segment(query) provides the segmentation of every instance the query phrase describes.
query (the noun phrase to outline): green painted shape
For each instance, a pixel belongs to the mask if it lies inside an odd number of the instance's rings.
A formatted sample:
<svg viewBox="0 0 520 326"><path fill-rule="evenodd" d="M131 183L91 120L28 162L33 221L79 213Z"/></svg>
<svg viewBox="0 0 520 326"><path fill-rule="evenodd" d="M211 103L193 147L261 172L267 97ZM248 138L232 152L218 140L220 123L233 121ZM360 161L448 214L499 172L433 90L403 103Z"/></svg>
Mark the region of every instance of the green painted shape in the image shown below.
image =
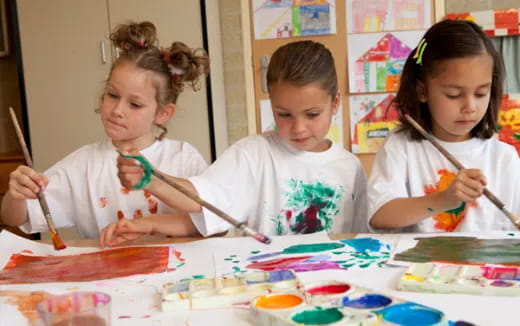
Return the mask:
<svg viewBox="0 0 520 326"><path fill-rule="evenodd" d="M284 254L294 254L309 253L313 253L331 250L344 247L345 245L341 243L337 242L330 242L328 243L305 244L300 245L296 245L286 248L281 252Z"/></svg>
<svg viewBox="0 0 520 326"><path fill-rule="evenodd" d="M237 260L232 262L235 264L241 263L239 262L241 261Z"/></svg>
<svg viewBox="0 0 520 326"><path fill-rule="evenodd" d="M205 275L201 274L197 274L199 275L193 275L193 279L204 279L205 277Z"/></svg>
<svg viewBox="0 0 520 326"><path fill-rule="evenodd" d="M292 36L300 36L301 34L301 27L300 14L300 10L299 6L292 6L291 8L292 32Z"/></svg>
<svg viewBox="0 0 520 326"><path fill-rule="evenodd" d="M467 202L462 202L462 203L459 207L449 210L448 210L445 212L451 213L457 216L465 209L466 203Z"/></svg>
<svg viewBox="0 0 520 326"><path fill-rule="evenodd" d="M513 133L513 137L517 140L520 140L520 134L516 133Z"/></svg>
<svg viewBox="0 0 520 326"><path fill-rule="evenodd" d="M509 236L515 236L515 234L513 233L508 233Z"/></svg>
<svg viewBox="0 0 520 326"><path fill-rule="evenodd" d="M232 261L232 258L224 258L225 261Z"/></svg>
<svg viewBox="0 0 520 326"><path fill-rule="evenodd" d="M295 314L291 318L294 322L299 323L306 325L327 325L341 320L344 316L339 310L338 308L331 308L323 309L319 307L314 309L306 310L302 311Z"/></svg>
<svg viewBox="0 0 520 326"><path fill-rule="evenodd" d="M420 238L416 238L418 242L415 247L395 255L394 260L413 262L422 262L441 261L459 263L486 264L501 264L520 265L520 239L515 238L499 239L481 239L474 237L450 237L436 236L438 237Z"/></svg>
<svg viewBox="0 0 520 326"><path fill-rule="evenodd" d="M253 254L257 254L261 252L260 250L254 250L249 253Z"/></svg>

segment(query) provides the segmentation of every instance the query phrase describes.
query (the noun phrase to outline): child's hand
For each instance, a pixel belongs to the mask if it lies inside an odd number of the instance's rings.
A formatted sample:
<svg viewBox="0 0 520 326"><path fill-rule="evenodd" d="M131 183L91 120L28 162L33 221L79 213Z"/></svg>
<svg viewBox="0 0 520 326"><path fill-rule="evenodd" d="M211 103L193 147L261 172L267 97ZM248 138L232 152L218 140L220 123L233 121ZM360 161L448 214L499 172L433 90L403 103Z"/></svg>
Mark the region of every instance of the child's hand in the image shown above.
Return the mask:
<svg viewBox="0 0 520 326"><path fill-rule="evenodd" d="M487 183L480 169L461 169L458 174L450 186L444 192L447 205L452 209L460 206L460 202L472 202L482 195L484 188Z"/></svg>
<svg viewBox="0 0 520 326"><path fill-rule="evenodd" d="M36 194L45 188L48 183L48 179L42 174L38 172L27 166L19 166L16 170L10 173L9 178L9 187L8 191L13 199L20 200L35 199L37 198Z"/></svg>
<svg viewBox="0 0 520 326"><path fill-rule="evenodd" d="M144 235L152 233L152 227L146 223L146 218L142 218L136 220L122 219L107 226L101 231L100 238L100 248L116 246L123 243L129 241L137 239Z"/></svg>
<svg viewBox="0 0 520 326"><path fill-rule="evenodd" d="M139 162L132 158L126 158L119 156L117 160L118 174L121 184L125 187L129 189L133 189L135 185L139 184L144 176L144 171L142 166Z"/></svg>

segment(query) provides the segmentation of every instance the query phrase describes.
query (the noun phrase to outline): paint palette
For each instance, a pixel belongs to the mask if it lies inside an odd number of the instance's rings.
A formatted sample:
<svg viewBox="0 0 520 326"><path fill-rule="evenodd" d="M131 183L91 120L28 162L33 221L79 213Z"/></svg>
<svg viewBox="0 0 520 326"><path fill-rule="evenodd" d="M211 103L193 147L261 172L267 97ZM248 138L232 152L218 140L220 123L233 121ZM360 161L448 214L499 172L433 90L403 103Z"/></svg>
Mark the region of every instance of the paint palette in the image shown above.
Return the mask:
<svg viewBox="0 0 520 326"><path fill-rule="evenodd" d="M441 311L419 304L390 297L362 288L338 281L308 283L304 288L304 295L280 293L261 296L254 299L250 304L251 316L251 321L254 325L261 326L328 325L342 326L405 325L413 325L444 326L449 325L449 321Z"/></svg>
<svg viewBox="0 0 520 326"><path fill-rule="evenodd" d="M406 290L422 292L455 293L460 293L484 295L509 296L520 296L520 267L516 266L492 265L488 264L480 265L448 264L449 263L416 263L411 265L398 281L397 286L399 290Z"/></svg>
<svg viewBox="0 0 520 326"><path fill-rule="evenodd" d="M198 309L229 307L238 304L247 304L253 299L258 296L274 293L302 294L302 287L295 273L291 270L264 272L263 271L246 273L234 276L214 278L183 280L173 283L167 283L163 285L162 300L162 311L178 311Z"/></svg>

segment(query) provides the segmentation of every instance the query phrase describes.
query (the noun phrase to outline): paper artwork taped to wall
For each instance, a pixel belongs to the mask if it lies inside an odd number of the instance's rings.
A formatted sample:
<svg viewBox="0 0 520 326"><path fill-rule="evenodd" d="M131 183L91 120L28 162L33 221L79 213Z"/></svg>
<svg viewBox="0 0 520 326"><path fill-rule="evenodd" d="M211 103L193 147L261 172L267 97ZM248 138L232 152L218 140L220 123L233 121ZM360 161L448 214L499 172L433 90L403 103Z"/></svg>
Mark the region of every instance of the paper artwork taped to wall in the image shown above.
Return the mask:
<svg viewBox="0 0 520 326"><path fill-rule="evenodd" d="M498 118L498 132L500 141L507 143L515 147L520 156L520 94L504 94L503 96Z"/></svg>
<svg viewBox="0 0 520 326"><path fill-rule="evenodd" d="M348 0L346 8L347 26L347 32L351 34L356 33L379 32L401 30L412 30L425 29L429 27L431 23L431 4L430 0Z"/></svg>
<svg viewBox="0 0 520 326"><path fill-rule="evenodd" d="M404 64L409 54L418 44L424 32L422 31L409 31L405 32L359 34L347 35L348 51L349 88L351 93L380 92L388 92L397 91Z"/></svg>
<svg viewBox="0 0 520 326"><path fill-rule="evenodd" d="M336 11L335 0L254 0L252 5L255 40L268 39L287 38L301 36L323 35L336 33Z"/></svg>
<svg viewBox="0 0 520 326"><path fill-rule="evenodd" d="M352 148L352 153L376 153L390 132L399 124L398 113L394 105L389 105L395 96L393 93L387 94L372 94L349 96L350 104L349 109L350 113Z"/></svg>

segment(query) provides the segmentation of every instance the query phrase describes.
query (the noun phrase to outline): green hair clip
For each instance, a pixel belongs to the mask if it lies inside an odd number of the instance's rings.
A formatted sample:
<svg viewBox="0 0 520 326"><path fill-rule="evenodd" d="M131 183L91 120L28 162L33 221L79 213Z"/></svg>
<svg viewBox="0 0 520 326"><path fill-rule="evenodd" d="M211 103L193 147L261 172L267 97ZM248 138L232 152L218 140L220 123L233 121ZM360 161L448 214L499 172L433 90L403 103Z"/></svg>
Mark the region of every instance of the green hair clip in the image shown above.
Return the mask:
<svg viewBox="0 0 520 326"><path fill-rule="evenodd" d="M418 45L415 53L413 57L413 59L416 59L416 64L421 65L422 65L423 54L426 47L428 43L426 42L424 38L423 38Z"/></svg>
<svg viewBox="0 0 520 326"><path fill-rule="evenodd" d="M148 185L151 181L151 178L155 171L151 165L143 156L139 155L122 155L122 157L127 158L129 158L137 160L143 167L144 175L143 177L138 184L133 187L135 189L142 189Z"/></svg>

